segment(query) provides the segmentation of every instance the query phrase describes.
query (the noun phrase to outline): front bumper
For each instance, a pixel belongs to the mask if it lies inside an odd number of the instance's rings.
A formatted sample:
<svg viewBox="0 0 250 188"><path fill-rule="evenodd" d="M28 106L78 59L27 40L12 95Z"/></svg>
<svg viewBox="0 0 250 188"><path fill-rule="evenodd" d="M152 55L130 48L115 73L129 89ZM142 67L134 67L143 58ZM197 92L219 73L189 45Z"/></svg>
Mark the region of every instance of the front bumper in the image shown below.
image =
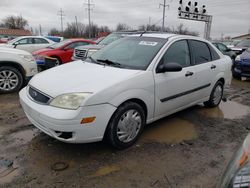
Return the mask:
<svg viewBox="0 0 250 188"><path fill-rule="evenodd" d="M54 138L61 141L69 143L86 143L100 141L102 140L107 126L110 118L117 108L109 104L104 104L96 105L92 106L80 107L76 110L70 110L53 107L52 106L39 104L30 99L26 87L19 92L20 102L26 115L32 124L45 133ZM80 123L83 118L89 117L93 117L94 115L96 118L94 122L87 124L82 124ZM67 135L67 137L64 136Z"/></svg>

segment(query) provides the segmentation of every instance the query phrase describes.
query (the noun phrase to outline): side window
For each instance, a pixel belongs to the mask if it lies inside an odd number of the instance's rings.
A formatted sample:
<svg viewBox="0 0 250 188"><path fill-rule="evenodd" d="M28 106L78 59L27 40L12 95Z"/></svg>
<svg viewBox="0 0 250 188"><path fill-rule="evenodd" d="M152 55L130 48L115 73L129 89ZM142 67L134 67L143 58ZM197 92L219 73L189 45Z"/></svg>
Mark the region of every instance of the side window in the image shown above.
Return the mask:
<svg viewBox="0 0 250 188"><path fill-rule="evenodd" d="M65 47L65 49L75 49L73 48L77 47L77 43L79 42L74 42Z"/></svg>
<svg viewBox="0 0 250 188"><path fill-rule="evenodd" d="M89 43L85 42L77 42L75 46L75 47L82 46L89 45Z"/></svg>
<svg viewBox="0 0 250 188"><path fill-rule="evenodd" d="M212 58L212 62L213 61L220 59L220 57L213 47L212 46L208 44L211 54ZM217 48L217 47L216 46L216 48Z"/></svg>
<svg viewBox="0 0 250 188"><path fill-rule="evenodd" d="M30 38L23 38L25 39L20 39L17 43L20 45L32 44L32 39Z"/></svg>
<svg viewBox="0 0 250 188"><path fill-rule="evenodd" d="M192 47L192 51L194 55L194 63L196 64L200 64L204 63L209 62L212 60L210 50L207 44L204 42L194 40L190 40L190 43Z"/></svg>
<svg viewBox="0 0 250 188"><path fill-rule="evenodd" d="M49 42L47 40L40 38L34 38L34 43L37 44L48 44Z"/></svg>
<svg viewBox="0 0 250 188"><path fill-rule="evenodd" d="M163 60L164 64L171 63L177 63L184 67L190 66L190 55L189 48L188 44L186 40L182 40L174 43L169 47L163 57Z"/></svg>

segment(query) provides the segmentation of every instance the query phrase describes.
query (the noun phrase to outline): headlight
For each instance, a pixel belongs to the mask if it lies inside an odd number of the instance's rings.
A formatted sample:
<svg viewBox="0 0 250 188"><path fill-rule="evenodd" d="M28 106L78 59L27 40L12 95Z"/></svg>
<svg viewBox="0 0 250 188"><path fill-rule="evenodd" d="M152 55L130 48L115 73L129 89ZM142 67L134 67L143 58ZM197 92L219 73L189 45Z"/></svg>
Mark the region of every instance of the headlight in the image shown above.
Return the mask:
<svg viewBox="0 0 250 188"><path fill-rule="evenodd" d="M235 59L235 61L241 61L241 58L239 54Z"/></svg>
<svg viewBox="0 0 250 188"><path fill-rule="evenodd" d="M19 54L20 57L26 61L30 62L33 61L34 61L34 57L31 55L27 55Z"/></svg>
<svg viewBox="0 0 250 188"><path fill-rule="evenodd" d="M78 108L86 97L92 93L72 93L70 94L64 94L57 97L53 99L50 103L50 105L55 107L68 109L75 110Z"/></svg>
<svg viewBox="0 0 250 188"><path fill-rule="evenodd" d="M250 148L250 133L245 140L243 144L243 145L230 162L224 174L221 182L219 186L217 187L221 188L225 188L244 187L249 187L250 185L250 160L249 162L250 156L249 150Z"/></svg>
<svg viewBox="0 0 250 188"><path fill-rule="evenodd" d="M89 57L94 54L94 53L98 51L97 49L89 49L88 52L87 57Z"/></svg>
<svg viewBox="0 0 250 188"><path fill-rule="evenodd" d="M36 61L45 61L45 56L40 55L36 55L35 57Z"/></svg>

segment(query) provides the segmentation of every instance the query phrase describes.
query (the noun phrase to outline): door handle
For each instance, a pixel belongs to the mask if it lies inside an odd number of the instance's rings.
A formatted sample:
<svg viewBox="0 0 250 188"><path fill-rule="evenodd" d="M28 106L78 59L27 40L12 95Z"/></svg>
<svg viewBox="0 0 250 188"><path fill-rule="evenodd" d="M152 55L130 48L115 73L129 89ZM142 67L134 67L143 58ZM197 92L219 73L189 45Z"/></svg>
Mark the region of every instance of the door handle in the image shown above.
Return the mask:
<svg viewBox="0 0 250 188"><path fill-rule="evenodd" d="M211 68L211 69L215 69L216 67L216 65L212 65Z"/></svg>
<svg viewBox="0 0 250 188"><path fill-rule="evenodd" d="M187 72L186 72L185 76L188 77L193 75L194 73L189 71Z"/></svg>

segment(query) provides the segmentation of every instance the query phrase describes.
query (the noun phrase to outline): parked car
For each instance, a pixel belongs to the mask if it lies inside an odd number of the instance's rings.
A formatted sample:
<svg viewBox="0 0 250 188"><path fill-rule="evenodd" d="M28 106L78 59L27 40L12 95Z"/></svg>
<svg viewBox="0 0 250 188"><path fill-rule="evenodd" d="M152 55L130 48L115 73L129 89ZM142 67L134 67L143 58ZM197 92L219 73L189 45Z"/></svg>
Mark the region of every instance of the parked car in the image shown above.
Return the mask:
<svg viewBox="0 0 250 188"><path fill-rule="evenodd" d="M250 47L250 40L244 40L240 42L234 47L232 48L231 49L236 52L237 56L238 55L242 53L248 48Z"/></svg>
<svg viewBox="0 0 250 188"><path fill-rule="evenodd" d="M222 98L224 87L231 83L231 59L220 52L208 41L196 37L171 34L141 34L135 36L127 37L116 41L100 50L84 61L78 61L51 69L36 75L30 82L28 86L19 93L21 104L28 118L34 125L47 134L61 141L71 143L83 143L99 141L105 138L116 148L125 148L131 146L139 137L145 125L161 118L202 102L209 107L218 106Z"/></svg>
<svg viewBox="0 0 250 188"><path fill-rule="evenodd" d="M233 75L235 78L248 77L249 79L250 75L250 46L249 48L242 53L242 54L237 56L234 63Z"/></svg>
<svg viewBox="0 0 250 188"><path fill-rule="evenodd" d="M8 42L6 43L8 44L1 44L1 47L4 47L15 48L27 51L31 53L35 51L40 49L45 48L53 44L54 44L54 42L44 37L38 36L26 36L24 37L18 37Z"/></svg>
<svg viewBox="0 0 250 188"><path fill-rule="evenodd" d="M31 54L25 51L21 50L8 48L4 47L0 47L0 93L10 93L15 92L21 89L21 87L29 81L31 77L35 75L37 72L37 66L33 57Z"/></svg>
<svg viewBox="0 0 250 188"><path fill-rule="evenodd" d="M235 59L237 55L235 55L237 54L225 45L223 43L217 42L213 42L213 46L214 44L223 54L229 56L233 61Z"/></svg>
<svg viewBox="0 0 250 188"><path fill-rule="evenodd" d="M142 31L121 31L119 32L114 32L110 34L102 40L97 44L94 45L80 46L76 48L75 49L72 58L72 60L83 60L90 56L94 53L96 52L105 46L119 39L129 35L140 33L142 33Z"/></svg>
<svg viewBox="0 0 250 188"><path fill-rule="evenodd" d="M249 162L250 156L250 134L249 134L244 141L240 149L236 152L235 153L233 157L230 161L224 173L220 183L219 183L217 187L220 188L246 188L250 187L250 160Z"/></svg>
<svg viewBox="0 0 250 188"><path fill-rule="evenodd" d="M57 42L61 42L65 39L63 37L53 36L47 36L45 37L53 41L59 43Z"/></svg>
<svg viewBox="0 0 250 188"><path fill-rule="evenodd" d="M241 40L234 40L229 44L227 46L228 48L232 48L236 46L237 44L241 42Z"/></svg>
<svg viewBox="0 0 250 188"><path fill-rule="evenodd" d="M51 57L57 59L57 63L55 64L62 64L70 62L72 57L73 53L75 47L87 45L91 44L95 44L95 42L89 40L83 39L67 39L69 40L65 40L59 43L56 43L46 48L33 52L33 54L39 66L43 66L45 63L45 58L47 57Z"/></svg>

